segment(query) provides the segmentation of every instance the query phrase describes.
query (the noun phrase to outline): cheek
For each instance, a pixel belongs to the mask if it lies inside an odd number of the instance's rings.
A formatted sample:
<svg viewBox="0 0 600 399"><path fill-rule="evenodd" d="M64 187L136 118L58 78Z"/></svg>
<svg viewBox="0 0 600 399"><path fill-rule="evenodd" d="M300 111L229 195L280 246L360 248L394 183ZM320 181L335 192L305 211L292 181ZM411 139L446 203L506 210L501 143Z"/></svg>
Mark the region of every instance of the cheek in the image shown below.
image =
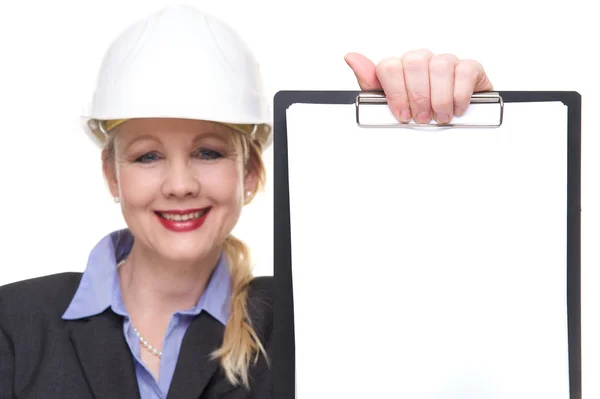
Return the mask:
<svg viewBox="0 0 600 399"><path fill-rule="evenodd" d="M200 183L201 196L205 196L217 205L228 208L232 211L241 207L243 202L242 200L243 188L242 174L236 164L232 162L225 163L208 166L197 176Z"/></svg>
<svg viewBox="0 0 600 399"><path fill-rule="evenodd" d="M210 226L215 229L213 232L218 238L214 238L219 240L230 234L240 218L243 205L243 174L234 162L229 162L218 166L214 165L210 170L206 170L202 177L199 177L200 185L200 196L201 200L208 200L209 205L213 206Z"/></svg>
<svg viewBox="0 0 600 399"><path fill-rule="evenodd" d="M119 171L119 185L123 202L123 206L127 208L139 208L148 207L155 200L157 195L160 191L162 178L160 172L156 170L131 167L132 168L124 168Z"/></svg>

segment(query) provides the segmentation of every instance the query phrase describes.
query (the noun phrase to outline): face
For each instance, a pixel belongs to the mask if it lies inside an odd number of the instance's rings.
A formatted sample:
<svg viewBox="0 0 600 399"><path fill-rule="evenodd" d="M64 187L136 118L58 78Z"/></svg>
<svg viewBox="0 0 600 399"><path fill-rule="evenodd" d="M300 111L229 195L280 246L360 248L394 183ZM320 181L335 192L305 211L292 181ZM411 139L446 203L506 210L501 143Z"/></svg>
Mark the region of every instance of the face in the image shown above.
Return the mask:
<svg viewBox="0 0 600 399"><path fill-rule="evenodd" d="M244 194L249 190L254 192L257 182L256 174L247 173L244 167L245 159L239 140L235 140L237 133L225 126L212 122L177 119L134 119L124 123L114 131L114 156L105 162L104 171L113 196L119 196L125 221L135 237L136 244L164 259L180 262L196 261L218 254L223 242L238 221L244 201Z"/></svg>

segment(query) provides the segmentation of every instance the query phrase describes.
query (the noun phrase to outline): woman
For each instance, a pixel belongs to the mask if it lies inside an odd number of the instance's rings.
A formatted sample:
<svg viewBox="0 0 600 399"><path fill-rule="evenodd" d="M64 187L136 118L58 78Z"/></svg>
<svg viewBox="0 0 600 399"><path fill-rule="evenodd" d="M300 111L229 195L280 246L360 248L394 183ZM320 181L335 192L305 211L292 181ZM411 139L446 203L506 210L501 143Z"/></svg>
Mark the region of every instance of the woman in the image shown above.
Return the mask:
<svg viewBox="0 0 600 399"><path fill-rule="evenodd" d="M272 139L255 60L238 36L221 22L190 7L175 7L162 10L129 27L110 47L104 59L85 127L102 141L103 172L112 195L121 208L128 229L110 233L93 248L84 273L63 273L15 283L0 288L0 399L13 398L262 398L272 398L270 371L273 296L270 277L252 277L249 249L231 234L243 208L265 182L261 153ZM493 89L480 65L473 61L461 61L451 55L433 56L429 51L418 51L382 61L377 66L360 54L349 54L346 59L363 90L384 90L395 115L404 122L412 117L421 122L446 122L467 110L471 93Z"/></svg>

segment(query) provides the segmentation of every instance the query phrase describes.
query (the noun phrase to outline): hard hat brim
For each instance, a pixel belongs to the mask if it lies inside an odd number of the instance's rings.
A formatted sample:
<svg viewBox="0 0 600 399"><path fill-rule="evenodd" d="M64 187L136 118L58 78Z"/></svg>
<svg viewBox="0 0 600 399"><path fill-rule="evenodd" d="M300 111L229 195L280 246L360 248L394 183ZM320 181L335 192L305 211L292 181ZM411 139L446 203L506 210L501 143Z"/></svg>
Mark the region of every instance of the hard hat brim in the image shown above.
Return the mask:
<svg viewBox="0 0 600 399"><path fill-rule="evenodd" d="M82 117L81 119L84 130L86 134L98 147L103 148L106 142L107 135L106 134L101 127L101 125L97 119L86 117ZM252 139L257 140L260 144L263 151L270 147L272 144L272 125L268 123L262 123L260 124L256 124L256 130L254 131ZM228 125L232 123L220 121L209 121L211 122L222 123ZM128 119L134 119L133 117Z"/></svg>

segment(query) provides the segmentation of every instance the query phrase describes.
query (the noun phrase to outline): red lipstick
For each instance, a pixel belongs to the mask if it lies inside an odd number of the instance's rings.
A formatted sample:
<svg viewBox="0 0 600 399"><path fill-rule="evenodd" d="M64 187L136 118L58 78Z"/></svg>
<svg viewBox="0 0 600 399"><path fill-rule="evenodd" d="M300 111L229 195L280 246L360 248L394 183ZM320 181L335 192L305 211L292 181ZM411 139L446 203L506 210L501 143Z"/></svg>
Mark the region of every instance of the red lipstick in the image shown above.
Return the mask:
<svg viewBox="0 0 600 399"><path fill-rule="evenodd" d="M201 227L204 223L211 208L207 207L208 208L180 210L174 210L156 211L155 214L164 227L175 232L187 232L195 230Z"/></svg>

